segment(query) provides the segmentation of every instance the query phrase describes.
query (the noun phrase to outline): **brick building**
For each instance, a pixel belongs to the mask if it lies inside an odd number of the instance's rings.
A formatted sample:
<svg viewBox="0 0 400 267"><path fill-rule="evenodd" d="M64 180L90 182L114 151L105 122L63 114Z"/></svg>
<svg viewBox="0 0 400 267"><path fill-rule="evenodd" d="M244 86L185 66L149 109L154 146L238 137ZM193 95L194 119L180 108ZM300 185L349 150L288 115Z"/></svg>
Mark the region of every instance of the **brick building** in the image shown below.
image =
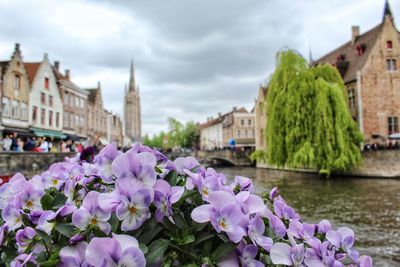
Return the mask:
<svg viewBox="0 0 400 267"><path fill-rule="evenodd" d="M88 91L82 89L71 81L71 74L70 70L65 70L64 75L60 71L60 64L58 60L54 64L54 72L56 77L59 90L62 99L63 111L63 131L67 136L70 140L84 142L87 138L87 100L89 93Z"/></svg>
<svg viewBox="0 0 400 267"><path fill-rule="evenodd" d="M88 97L87 106L87 133L89 140L90 145L96 144L99 142L104 144L108 143L107 136L108 135L107 128L107 122L108 116L103 106L103 102L100 82L98 82L97 88L85 89L89 93Z"/></svg>
<svg viewBox="0 0 400 267"><path fill-rule="evenodd" d="M2 139L3 135L11 133L17 133L20 137L33 136L29 129L28 117L29 115L28 108L30 87L27 73L20 48L20 44L16 43L10 60L4 61L0 61L0 95L1 103L0 118L0 140Z"/></svg>
<svg viewBox="0 0 400 267"><path fill-rule="evenodd" d="M223 123L223 142L224 146L229 146L231 140L235 140L235 146L240 147L255 147L255 115L254 110L249 112L243 107L239 109L233 106L233 110L227 114L224 118Z"/></svg>
<svg viewBox="0 0 400 267"><path fill-rule="evenodd" d="M350 110L353 117L357 122L364 136L366 143L375 142L374 139L380 139L385 140L390 134L399 132L400 103L400 75L399 71L400 51L400 32L395 28L394 19L390 7L386 0L382 21L375 27L361 35L359 26L352 26L351 31L351 40L324 56L314 62L314 64L327 63L337 67L342 76L347 89Z"/></svg>

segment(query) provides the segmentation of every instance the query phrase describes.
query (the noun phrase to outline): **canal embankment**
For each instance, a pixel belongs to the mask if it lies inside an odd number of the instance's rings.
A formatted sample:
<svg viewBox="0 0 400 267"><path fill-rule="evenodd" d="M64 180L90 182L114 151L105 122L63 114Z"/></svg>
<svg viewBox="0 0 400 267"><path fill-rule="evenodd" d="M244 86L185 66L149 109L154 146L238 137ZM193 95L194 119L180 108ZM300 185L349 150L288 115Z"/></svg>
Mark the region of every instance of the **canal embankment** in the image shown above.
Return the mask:
<svg viewBox="0 0 400 267"><path fill-rule="evenodd" d="M376 150L372 151L363 151L363 162L359 167L354 168L350 171L344 173L340 173L334 174L341 176L364 177L392 178L400 178L400 150ZM311 173L318 173L318 170L308 169L277 168L279 167L269 165L264 162L258 162L257 165L258 168L264 168L274 170L280 170L299 173L303 173L304 175L308 175Z"/></svg>

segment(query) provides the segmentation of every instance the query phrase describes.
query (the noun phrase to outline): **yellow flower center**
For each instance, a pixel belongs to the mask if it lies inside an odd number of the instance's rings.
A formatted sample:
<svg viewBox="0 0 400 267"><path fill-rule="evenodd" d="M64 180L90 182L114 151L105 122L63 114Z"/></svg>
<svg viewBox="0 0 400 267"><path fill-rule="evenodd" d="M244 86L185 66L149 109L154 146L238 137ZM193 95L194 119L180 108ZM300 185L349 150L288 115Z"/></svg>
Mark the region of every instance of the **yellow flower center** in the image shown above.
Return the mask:
<svg viewBox="0 0 400 267"><path fill-rule="evenodd" d="M204 187L202 190L202 192L204 196L208 196L209 194L208 190L206 190L208 189Z"/></svg>
<svg viewBox="0 0 400 267"><path fill-rule="evenodd" d="M33 204L31 200L29 200L26 202L26 206L29 208L32 208L33 206Z"/></svg>
<svg viewBox="0 0 400 267"><path fill-rule="evenodd" d="M220 219L219 225L220 227L225 228L226 228L227 225L223 219L221 221Z"/></svg>
<svg viewBox="0 0 400 267"><path fill-rule="evenodd" d="M90 224L95 225L96 225L98 221L97 221L96 217L92 217L90 221Z"/></svg>
<svg viewBox="0 0 400 267"><path fill-rule="evenodd" d="M135 206L134 207L133 205L129 207L129 211L130 213L135 215L135 213L136 215L138 211Z"/></svg>
<svg viewBox="0 0 400 267"><path fill-rule="evenodd" d="M58 185L58 180L56 179L53 180L53 184L54 186Z"/></svg>

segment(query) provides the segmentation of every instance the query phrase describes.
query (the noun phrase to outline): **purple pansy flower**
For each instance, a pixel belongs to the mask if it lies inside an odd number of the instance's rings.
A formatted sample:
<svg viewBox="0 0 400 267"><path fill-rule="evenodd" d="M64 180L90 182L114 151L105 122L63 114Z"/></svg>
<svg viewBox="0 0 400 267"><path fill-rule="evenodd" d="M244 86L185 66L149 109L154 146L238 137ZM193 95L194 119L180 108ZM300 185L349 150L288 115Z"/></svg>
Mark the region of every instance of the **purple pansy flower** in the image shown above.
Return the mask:
<svg viewBox="0 0 400 267"><path fill-rule="evenodd" d="M371 257L369 256L364 255L359 257L359 266L362 267L371 267L373 266L373 262Z"/></svg>
<svg viewBox="0 0 400 267"><path fill-rule="evenodd" d="M151 203L152 199L152 193L149 189L144 187L139 181L127 177L125 178L120 178L116 180L116 186L120 195L119 194L120 202L116 209L116 214L119 220L122 220L121 229L123 231L129 231L138 229L142 225L146 219L150 218L151 215L148 208Z"/></svg>
<svg viewBox="0 0 400 267"><path fill-rule="evenodd" d="M32 241L35 236L36 236L36 232L33 228L28 226L23 229L18 230L16 234L16 241L19 248L24 250Z"/></svg>
<svg viewBox="0 0 400 267"><path fill-rule="evenodd" d="M347 227L342 227L337 230L338 231L331 230L326 233L326 237L329 242L337 248L343 247L346 251L352 247L354 243L354 231Z"/></svg>
<svg viewBox="0 0 400 267"><path fill-rule="evenodd" d="M65 247L60 250L59 257L61 261L60 267L69 267L71 266L84 267L88 266L88 262L87 264L85 257L85 253L88 245L86 242L81 242L73 246L69 246Z"/></svg>
<svg viewBox="0 0 400 267"><path fill-rule="evenodd" d="M36 264L36 260L34 256L33 257L33 252L29 253L31 254L21 254L16 257L12 262L11 260L10 266L13 267L22 267L27 266L28 263L30 263L34 265Z"/></svg>
<svg viewBox="0 0 400 267"><path fill-rule="evenodd" d="M5 222L4 224L0 226L0 246L4 245L3 244L4 239L5 235L8 230L8 226Z"/></svg>
<svg viewBox="0 0 400 267"><path fill-rule="evenodd" d="M275 187L270 191L269 196L270 200L272 201L279 195L279 191L278 187Z"/></svg>
<svg viewBox="0 0 400 267"><path fill-rule="evenodd" d="M328 266L339 267L344 265L341 262L336 259L335 254L335 248L328 242L330 241L325 241L321 243L321 241L317 239L316 238L312 244L312 247L306 249L304 263L308 266L313 267Z"/></svg>
<svg viewBox="0 0 400 267"><path fill-rule="evenodd" d="M286 229L285 225L279 217L275 215L271 214L268 218L269 218L269 222L271 227L275 233L277 237L284 237L286 234Z"/></svg>
<svg viewBox="0 0 400 267"><path fill-rule="evenodd" d="M107 234L109 234L111 230L111 226L107 221L110 219L111 215L109 212L106 212L99 207L98 203L98 199L99 193L95 191L90 191L86 196L83 202L81 207L77 210L73 212L72 219L72 223L77 227L81 229L86 229L89 225L96 226L102 231Z"/></svg>
<svg viewBox="0 0 400 267"><path fill-rule="evenodd" d="M144 267L146 264L145 258L142 251L139 248L137 240L134 237L126 235L115 235L114 233L112 238L93 238L87 247L85 255L86 260L90 265L95 266L131 266Z"/></svg>
<svg viewBox="0 0 400 267"><path fill-rule="evenodd" d="M241 191L249 191L250 193L254 193L254 187L252 183L252 180L248 178L241 176L236 176L235 178L235 182L238 186L239 185Z"/></svg>
<svg viewBox="0 0 400 267"><path fill-rule="evenodd" d="M293 236L299 239L304 239L302 240L307 241L314 237L315 230L316 226L313 224L301 223L298 219L294 219L290 221L289 225L288 232L290 232L294 235Z"/></svg>
<svg viewBox="0 0 400 267"><path fill-rule="evenodd" d="M175 159L173 163L174 163L176 170L178 174L183 175L185 174L184 170L187 170L192 171L192 170L200 165L196 159L192 157L179 157Z"/></svg>
<svg viewBox="0 0 400 267"><path fill-rule="evenodd" d="M251 219L249 224L248 227L248 235L251 240L253 244L258 245L265 249L266 251L270 251L273 242L271 238L264 236L265 226L264 222L260 216L256 216Z"/></svg>
<svg viewBox="0 0 400 267"><path fill-rule="evenodd" d="M172 204L176 203L181 197L184 191L184 187L179 186L175 186L171 187L169 183L163 180L157 180L154 186L154 204L157 208L155 215L156 219L160 222L165 215L171 220L172 220L173 211L172 210Z"/></svg>
<svg viewBox="0 0 400 267"><path fill-rule="evenodd" d="M154 185L156 178L155 166L156 164L156 159L154 155L148 152L139 153L129 152L129 151L116 157L112 163L111 167L113 174L119 178L130 177L128 178L136 179L141 182L146 186L151 187Z"/></svg>
<svg viewBox="0 0 400 267"><path fill-rule="evenodd" d="M38 223L37 229L46 232L49 236L51 233L51 232L55 225L55 222L49 222L53 220L54 220L57 214L58 213L56 213L52 211L44 211L39 218Z"/></svg>
<svg viewBox="0 0 400 267"><path fill-rule="evenodd" d="M270 253L271 260L273 264L280 264L290 266L306 266L303 264L304 258L304 244L295 244L295 243L291 246L285 243L278 242L278 243L273 244L271 248Z"/></svg>
<svg viewBox="0 0 400 267"><path fill-rule="evenodd" d="M239 249L241 253L241 254L239 257L241 264L241 266L246 267L264 267L264 264L259 261L258 261L254 258L256 257L258 253L258 249L257 246L253 245L246 245L243 249Z"/></svg>
<svg viewBox="0 0 400 267"><path fill-rule="evenodd" d="M241 213L241 208L237 205L237 201L232 195L227 192L223 191L217 191L210 193L208 200L209 204L202 205L198 207L193 210L191 216L193 220L199 223L204 223L210 221L215 229L218 233L222 231L226 232L232 242L238 243L246 234L242 226L242 222L246 219L242 212Z"/></svg>
<svg viewBox="0 0 400 267"><path fill-rule="evenodd" d="M112 142L112 143L104 147L95 158L94 161L100 168L101 177L104 182L108 183L112 182L113 178L113 173L111 168L113 160L122 152L118 151L118 150L116 142Z"/></svg>
<svg viewBox="0 0 400 267"><path fill-rule="evenodd" d="M17 209L12 205L8 205L2 211L2 217L3 219L6 223L8 227L8 231L12 231L22 226L23 224L23 220L22 211L18 209Z"/></svg>
<svg viewBox="0 0 400 267"><path fill-rule="evenodd" d="M318 231L318 233L324 234L331 230L332 229L331 224L329 221L324 219L320 221L317 227Z"/></svg>

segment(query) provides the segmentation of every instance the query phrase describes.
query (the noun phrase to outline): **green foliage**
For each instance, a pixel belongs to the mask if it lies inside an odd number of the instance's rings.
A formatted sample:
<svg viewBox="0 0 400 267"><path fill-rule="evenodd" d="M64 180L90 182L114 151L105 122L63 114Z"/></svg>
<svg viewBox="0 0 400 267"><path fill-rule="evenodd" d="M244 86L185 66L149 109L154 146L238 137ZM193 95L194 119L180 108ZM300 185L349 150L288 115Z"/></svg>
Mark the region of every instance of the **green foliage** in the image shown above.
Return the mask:
<svg viewBox="0 0 400 267"><path fill-rule="evenodd" d="M184 124L177 120L173 118L169 118L168 121L169 129L168 133L161 132L158 134L152 136L154 137L144 136L143 144L151 147L162 148L166 149L169 148L173 148L177 147L182 148L193 148L196 144L199 137L198 130L196 125L192 120Z"/></svg>
<svg viewBox="0 0 400 267"><path fill-rule="evenodd" d="M324 64L314 67L310 67L305 59L293 51L289 50L278 53L276 70L271 79L266 99L267 103L267 121L266 138L267 148L265 157L270 164L280 167L286 166L293 168L315 168L328 175L333 171L345 171L358 164L362 161L361 153L359 148L363 138L351 116L348 106L344 84L337 70L331 66ZM261 156L259 152L252 157Z"/></svg>

